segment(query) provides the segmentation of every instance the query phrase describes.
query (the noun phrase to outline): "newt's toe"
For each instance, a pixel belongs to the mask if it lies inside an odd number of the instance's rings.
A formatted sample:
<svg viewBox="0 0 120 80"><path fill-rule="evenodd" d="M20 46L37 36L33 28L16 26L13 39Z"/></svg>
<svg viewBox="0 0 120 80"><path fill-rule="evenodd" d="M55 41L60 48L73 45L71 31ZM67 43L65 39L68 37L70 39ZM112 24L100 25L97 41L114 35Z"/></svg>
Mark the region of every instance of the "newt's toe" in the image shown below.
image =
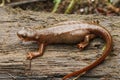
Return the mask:
<svg viewBox="0 0 120 80"><path fill-rule="evenodd" d="M29 52L26 57L27 57L27 59L31 60L33 57L32 53Z"/></svg>
<svg viewBox="0 0 120 80"><path fill-rule="evenodd" d="M84 46L83 45L79 45L78 43L77 47L81 50L85 49L84 48Z"/></svg>

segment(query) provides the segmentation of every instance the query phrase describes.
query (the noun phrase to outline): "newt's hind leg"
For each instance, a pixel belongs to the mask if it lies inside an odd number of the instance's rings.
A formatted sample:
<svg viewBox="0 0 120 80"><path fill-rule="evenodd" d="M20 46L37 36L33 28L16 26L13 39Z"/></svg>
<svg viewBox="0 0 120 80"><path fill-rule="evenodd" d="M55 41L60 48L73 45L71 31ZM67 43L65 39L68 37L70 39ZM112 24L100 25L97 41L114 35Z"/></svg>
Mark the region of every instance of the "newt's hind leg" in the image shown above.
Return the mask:
<svg viewBox="0 0 120 80"><path fill-rule="evenodd" d="M39 56L42 56L45 48L45 44L43 43L42 42L39 46L39 48L38 52L29 52L27 55L27 59L29 59L30 60Z"/></svg>
<svg viewBox="0 0 120 80"><path fill-rule="evenodd" d="M84 41L78 44L77 45L80 50L83 50L89 43L89 41L95 37L95 34L87 34L84 39Z"/></svg>

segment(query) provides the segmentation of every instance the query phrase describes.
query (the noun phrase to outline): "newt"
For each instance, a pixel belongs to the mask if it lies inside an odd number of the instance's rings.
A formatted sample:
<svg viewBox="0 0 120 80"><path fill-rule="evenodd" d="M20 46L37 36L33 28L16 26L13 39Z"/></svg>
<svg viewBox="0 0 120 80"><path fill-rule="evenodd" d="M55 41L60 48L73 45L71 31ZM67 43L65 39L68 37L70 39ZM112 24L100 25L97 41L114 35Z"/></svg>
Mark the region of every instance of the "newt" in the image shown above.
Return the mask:
<svg viewBox="0 0 120 80"><path fill-rule="evenodd" d="M102 53L101 57L100 57L92 63L89 65L79 70L69 74L65 76L64 76L62 80L67 80L65 79L69 78L73 76L76 76L85 72L95 67L103 61L105 60L105 59L111 51L112 47L112 38L108 30L101 26L98 22L94 21L95 22L76 21L68 21L64 22L61 22L57 24L53 27L49 28L45 28L40 30L35 30L23 29L17 32L17 35L21 40L26 41L34 41L38 42L39 46L39 50L36 52L28 52L27 56L28 57L26 58L31 60L39 56L42 56L44 52L46 46L50 44L56 44L60 43L67 44L77 44L77 47L81 50L82 50L89 44L90 40L91 40L96 37L97 37L97 36L101 38L106 42L105 46L106 46Z"/></svg>

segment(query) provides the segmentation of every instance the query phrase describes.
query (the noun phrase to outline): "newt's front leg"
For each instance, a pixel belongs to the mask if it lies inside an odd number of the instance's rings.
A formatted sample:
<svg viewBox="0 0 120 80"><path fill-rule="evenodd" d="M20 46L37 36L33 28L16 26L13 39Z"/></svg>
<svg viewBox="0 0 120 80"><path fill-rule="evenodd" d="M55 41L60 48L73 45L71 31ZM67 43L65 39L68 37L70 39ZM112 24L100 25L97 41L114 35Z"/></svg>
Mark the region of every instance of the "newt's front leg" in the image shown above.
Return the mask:
<svg viewBox="0 0 120 80"><path fill-rule="evenodd" d="M40 43L38 52L29 52L27 55L27 59L31 59L30 60L39 56L42 56L45 48L45 43Z"/></svg>

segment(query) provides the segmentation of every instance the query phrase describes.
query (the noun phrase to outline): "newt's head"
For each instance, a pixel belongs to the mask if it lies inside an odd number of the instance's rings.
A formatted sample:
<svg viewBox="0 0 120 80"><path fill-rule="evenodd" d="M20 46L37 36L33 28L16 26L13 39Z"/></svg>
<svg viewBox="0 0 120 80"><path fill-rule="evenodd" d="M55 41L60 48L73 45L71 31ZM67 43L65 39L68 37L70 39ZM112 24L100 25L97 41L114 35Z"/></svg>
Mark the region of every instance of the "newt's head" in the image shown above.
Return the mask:
<svg viewBox="0 0 120 80"><path fill-rule="evenodd" d="M21 30L17 32L17 36L23 41L33 41L34 39L35 34L34 31L31 31L24 28L21 29Z"/></svg>

